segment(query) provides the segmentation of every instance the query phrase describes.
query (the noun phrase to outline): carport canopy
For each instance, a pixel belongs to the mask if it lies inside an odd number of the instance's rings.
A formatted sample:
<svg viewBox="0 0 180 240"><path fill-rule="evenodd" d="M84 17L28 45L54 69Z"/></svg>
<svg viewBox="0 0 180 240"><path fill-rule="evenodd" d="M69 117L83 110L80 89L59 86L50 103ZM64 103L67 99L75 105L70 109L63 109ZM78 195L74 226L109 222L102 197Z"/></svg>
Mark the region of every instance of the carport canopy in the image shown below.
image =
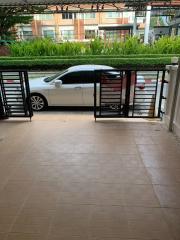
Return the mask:
<svg viewBox="0 0 180 240"><path fill-rule="evenodd" d="M173 1L171 0L128 0L0 0L0 6L15 6L34 5L59 5L66 4L64 5L73 4L90 4L95 3L93 4L101 3L99 4L108 3L122 3L126 5L127 6L134 6L147 5L152 4L152 5L156 4L164 6L177 4L179 5L180 4L180 0Z"/></svg>

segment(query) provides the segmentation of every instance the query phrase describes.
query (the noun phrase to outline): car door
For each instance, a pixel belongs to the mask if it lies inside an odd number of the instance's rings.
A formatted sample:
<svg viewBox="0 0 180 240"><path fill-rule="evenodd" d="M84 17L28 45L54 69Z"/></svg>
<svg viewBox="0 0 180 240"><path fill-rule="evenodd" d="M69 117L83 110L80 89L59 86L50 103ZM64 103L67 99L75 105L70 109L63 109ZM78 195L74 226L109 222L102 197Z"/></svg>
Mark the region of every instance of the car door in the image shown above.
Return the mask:
<svg viewBox="0 0 180 240"><path fill-rule="evenodd" d="M90 70L88 71L84 71L82 75L83 77L83 83L82 87L83 91L83 98L84 106L94 106L94 71L90 71Z"/></svg>
<svg viewBox="0 0 180 240"><path fill-rule="evenodd" d="M49 92L50 101L50 105L55 106L83 106L83 97L81 80L82 76L81 77L81 72L69 72L58 78L58 79L62 81L62 83L60 87L55 87L55 84L51 84L53 85L50 91Z"/></svg>

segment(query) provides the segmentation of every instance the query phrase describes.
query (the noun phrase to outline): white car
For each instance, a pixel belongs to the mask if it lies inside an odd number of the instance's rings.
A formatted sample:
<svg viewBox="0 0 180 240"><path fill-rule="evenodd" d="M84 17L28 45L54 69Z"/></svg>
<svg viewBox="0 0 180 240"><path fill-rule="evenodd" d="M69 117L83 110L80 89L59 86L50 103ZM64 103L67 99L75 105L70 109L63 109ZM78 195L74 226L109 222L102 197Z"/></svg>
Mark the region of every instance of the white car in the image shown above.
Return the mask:
<svg viewBox="0 0 180 240"><path fill-rule="evenodd" d="M30 86L32 106L33 110L37 111L44 110L48 106L94 106L94 70L110 70L109 73L113 75L113 74L117 76L117 72L112 67L100 65L80 65L78 66L71 67L50 77L44 77L30 80ZM142 77L141 80L142 83Z"/></svg>

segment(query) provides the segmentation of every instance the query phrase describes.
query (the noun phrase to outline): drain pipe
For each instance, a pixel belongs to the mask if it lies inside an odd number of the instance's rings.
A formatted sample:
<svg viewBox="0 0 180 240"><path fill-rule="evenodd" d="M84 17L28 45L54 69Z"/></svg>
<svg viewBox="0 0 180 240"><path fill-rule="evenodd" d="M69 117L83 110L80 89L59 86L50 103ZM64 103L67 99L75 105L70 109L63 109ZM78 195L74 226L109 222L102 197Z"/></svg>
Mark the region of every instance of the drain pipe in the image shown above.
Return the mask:
<svg viewBox="0 0 180 240"><path fill-rule="evenodd" d="M175 85L174 89L174 93L172 103L170 115L169 126L169 131L172 132L173 130L173 125L175 114L176 106L177 102L178 92L180 90L179 86L180 88L180 57L178 60L178 67L177 72ZM173 62L173 59L172 60Z"/></svg>

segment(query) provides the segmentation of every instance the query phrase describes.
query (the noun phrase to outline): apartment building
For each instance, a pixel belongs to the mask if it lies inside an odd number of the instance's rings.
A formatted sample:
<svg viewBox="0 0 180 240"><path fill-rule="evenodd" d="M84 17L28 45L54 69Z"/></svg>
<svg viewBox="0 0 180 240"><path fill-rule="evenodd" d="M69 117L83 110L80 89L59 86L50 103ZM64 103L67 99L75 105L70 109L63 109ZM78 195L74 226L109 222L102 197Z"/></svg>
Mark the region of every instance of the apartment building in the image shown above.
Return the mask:
<svg viewBox="0 0 180 240"><path fill-rule="evenodd" d="M33 16L33 21L28 25L18 25L18 38L23 40L28 39L39 37L47 37L52 39L57 42L70 41L88 41L98 36L98 37L109 40L123 40L129 35L133 35L133 24L135 15L134 12L93 12L75 13L68 11L64 11L63 13L45 14L37 14ZM139 25L143 23L143 18L138 18L138 23Z"/></svg>

